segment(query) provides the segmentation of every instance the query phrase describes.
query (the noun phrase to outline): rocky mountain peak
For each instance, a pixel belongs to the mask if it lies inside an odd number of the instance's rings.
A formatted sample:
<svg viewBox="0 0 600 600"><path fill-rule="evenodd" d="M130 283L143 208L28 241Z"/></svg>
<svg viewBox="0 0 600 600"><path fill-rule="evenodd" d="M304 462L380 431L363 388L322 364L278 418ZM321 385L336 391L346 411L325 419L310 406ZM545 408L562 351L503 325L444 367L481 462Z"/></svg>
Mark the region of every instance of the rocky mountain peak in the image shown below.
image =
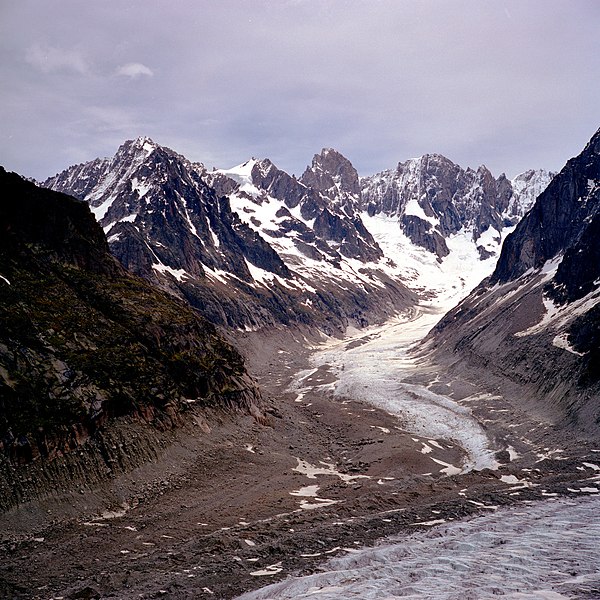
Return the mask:
<svg viewBox="0 0 600 600"><path fill-rule="evenodd" d="M304 184L311 187L328 196L332 197L339 194L358 197L360 193L360 187L358 173L349 160L336 150L329 148L324 148L320 153L314 155L311 166L307 167L300 180Z"/></svg>
<svg viewBox="0 0 600 600"><path fill-rule="evenodd" d="M506 214L511 218L517 217L519 219L523 217L532 207L536 199L546 188L556 173L541 169L530 169L518 175L509 182L512 189L512 194L507 207Z"/></svg>
<svg viewBox="0 0 600 600"><path fill-rule="evenodd" d="M117 152L118 153L120 149L125 148L135 150L143 150L148 153L152 152L159 147L150 137L146 136L140 136L135 139L125 141Z"/></svg>
<svg viewBox="0 0 600 600"><path fill-rule="evenodd" d="M449 251L446 239L463 231L478 248L480 257L483 261L499 252L503 231L516 223L536 196L549 182L551 175L546 172L536 172L528 179L519 180L514 188L505 176L495 178L488 168L482 165L475 170L471 168L464 169L441 154L426 154L420 157L399 163L395 170L384 171L373 176L361 178L361 208L372 215L380 213L398 219L405 234L416 244L434 253L441 259L448 255Z"/></svg>
<svg viewBox="0 0 600 600"><path fill-rule="evenodd" d="M138 165L147 160L153 153L163 148L144 135L134 139L125 141L118 149L114 156L110 160L113 169L120 164L128 167L133 164ZM165 148L166 152L169 150Z"/></svg>
<svg viewBox="0 0 600 600"><path fill-rule="evenodd" d="M507 239L492 277L492 281L504 282L515 279L530 269L539 269L548 261L564 253L572 246L577 244L600 212L600 129L577 157L572 158L539 196L534 205L524 218L520 221L515 230Z"/></svg>

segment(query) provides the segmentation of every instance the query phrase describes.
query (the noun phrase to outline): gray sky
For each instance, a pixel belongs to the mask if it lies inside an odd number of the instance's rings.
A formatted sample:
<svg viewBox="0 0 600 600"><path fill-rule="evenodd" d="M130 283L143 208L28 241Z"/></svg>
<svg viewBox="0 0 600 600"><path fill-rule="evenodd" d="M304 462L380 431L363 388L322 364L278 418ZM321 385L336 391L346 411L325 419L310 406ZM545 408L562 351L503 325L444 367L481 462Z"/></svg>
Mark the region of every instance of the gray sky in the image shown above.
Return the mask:
<svg viewBox="0 0 600 600"><path fill-rule="evenodd" d="M230 167L252 157L269 157L280 167L298 176L322 147L335 147L350 159L362 176L393 167L400 161L429 152L439 152L464 167L485 164L497 175L504 170L510 177L528 168L560 169L568 158L578 153L600 125L600 2L593 0L213 0L101 0L0 0L0 165L41 180L75 163L113 154L123 140L144 135L210 167Z"/></svg>

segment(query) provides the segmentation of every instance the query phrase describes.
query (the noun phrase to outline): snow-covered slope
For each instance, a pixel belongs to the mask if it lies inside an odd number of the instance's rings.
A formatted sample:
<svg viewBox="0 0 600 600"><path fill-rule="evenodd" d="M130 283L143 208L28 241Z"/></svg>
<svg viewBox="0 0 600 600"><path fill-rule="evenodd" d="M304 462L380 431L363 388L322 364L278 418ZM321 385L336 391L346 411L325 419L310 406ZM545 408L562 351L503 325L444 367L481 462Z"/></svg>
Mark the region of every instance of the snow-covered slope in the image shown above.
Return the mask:
<svg viewBox="0 0 600 600"><path fill-rule="evenodd" d="M376 288L384 288L392 279L400 281L402 272L391 265L385 258L381 249L358 215L282 171L268 160L252 160L235 168L215 171L206 175L208 181L220 194L227 194L232 209L242 221L268 241L289 268L304 275L309 286L309 282L325 282L329 288L341 285L358 286L372 291Z"/></svg>
<svg viewBox="0 0 600 600"><path fill-rule="evenodd" d="M465 171L441 155L431 155L401 163L396 170L360 179L350 161L333 149L327 148L317 155L299 180L278 169L268 160L254 160L229 170L220 170L210 174L211 184L221 193L228 195L232 207L244 221L267 239L290 268L301 266L314 277L345 277L348 271L356 278L367 267L374 277L386 276L401 280L426 297L450 293L456 302L492 271L503 240L534 201L533 196L551 180L553 174L543 171L528 171L511 182L501 175L496 181L486 168Z"/></svg>

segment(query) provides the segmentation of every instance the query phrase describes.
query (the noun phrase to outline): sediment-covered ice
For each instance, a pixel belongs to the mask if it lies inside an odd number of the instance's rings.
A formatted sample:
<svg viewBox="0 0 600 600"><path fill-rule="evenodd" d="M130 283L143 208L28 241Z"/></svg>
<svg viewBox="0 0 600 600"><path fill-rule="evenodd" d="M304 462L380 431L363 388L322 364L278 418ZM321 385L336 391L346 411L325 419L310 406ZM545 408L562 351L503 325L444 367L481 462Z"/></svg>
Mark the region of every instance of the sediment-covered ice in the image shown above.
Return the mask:
<svg viewBox="0 0 600 600"><path fill-rule="evenodd" d="M386 599L399 598L449 600L477 600L500 597L509 600L564 600L572 598L593 598L600 588L600 522L597 517L600 506L600 496L593 496L576 500L549 500L530 505L497 510L492 514L461 522L443 524L431 530L396 539L392 542L359 551L327 562L320 573L305 577L289 579L241 596L239 600L296 599L338 600L343 599Z"/></svg>

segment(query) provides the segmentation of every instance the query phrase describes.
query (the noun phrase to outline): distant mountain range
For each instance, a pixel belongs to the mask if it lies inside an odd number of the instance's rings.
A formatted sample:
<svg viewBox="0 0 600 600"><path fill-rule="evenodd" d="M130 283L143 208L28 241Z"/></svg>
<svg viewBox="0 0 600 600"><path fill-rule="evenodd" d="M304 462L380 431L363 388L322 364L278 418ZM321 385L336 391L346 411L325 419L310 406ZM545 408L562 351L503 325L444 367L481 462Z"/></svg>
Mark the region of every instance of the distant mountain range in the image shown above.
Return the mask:
<svg viewBox="0 0 600 600"><path fill-rule="evenodd" d="M463 294L491 271L503 238L532 205L536 196L553 177L547 171L529 171L510 181L502 175L496 179L485 167L464 170L440 155L428 155L399 164L396 169L361 179L349 160L333 149L323 149L299 179L277 168L270 160L251 160L237 167L212 171L144 137L124 143L113 157L73 166L44 182L43 186L86 200L107 234L111 252L131 271L189 301L215 323L246 330L277 324L314 325L326 332L342 331L350 324L363 326L415 305L421 298L453 287ZM465 271L465 260L473 266Z"/></svg>

